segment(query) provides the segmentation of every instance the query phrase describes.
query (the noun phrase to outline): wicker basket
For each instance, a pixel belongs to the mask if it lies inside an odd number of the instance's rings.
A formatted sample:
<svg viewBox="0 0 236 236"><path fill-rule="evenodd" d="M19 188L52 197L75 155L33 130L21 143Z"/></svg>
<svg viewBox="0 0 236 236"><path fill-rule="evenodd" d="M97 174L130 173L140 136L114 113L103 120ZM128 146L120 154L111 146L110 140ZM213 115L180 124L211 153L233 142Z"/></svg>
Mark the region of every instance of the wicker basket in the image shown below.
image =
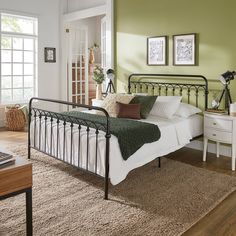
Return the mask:
<svg viewBox="0 0 236 236"><path fill-rule="evenodd" d="M21 110L19 105L16 105L12 107L6 107L6 128L7 126L8 130L15 131L19 131L24 129L26 121L25 118L25 116L22 110Z"/></svg>

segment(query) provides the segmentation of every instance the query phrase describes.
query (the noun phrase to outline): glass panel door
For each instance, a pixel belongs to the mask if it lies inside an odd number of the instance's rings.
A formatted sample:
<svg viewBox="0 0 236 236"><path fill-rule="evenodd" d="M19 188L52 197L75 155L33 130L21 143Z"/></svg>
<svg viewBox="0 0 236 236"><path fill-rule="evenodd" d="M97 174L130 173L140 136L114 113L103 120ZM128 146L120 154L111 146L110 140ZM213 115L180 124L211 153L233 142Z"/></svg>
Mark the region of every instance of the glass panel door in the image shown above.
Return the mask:
<svg viewBox="0 0 236 236"><path fill-rule="evenodd" d="M87 27L83 28L69 29L69 50L67 64L68 87L69 91L68 95L68 100L74 103L84 104L88 104L88 46L87 31Z"/></svg>

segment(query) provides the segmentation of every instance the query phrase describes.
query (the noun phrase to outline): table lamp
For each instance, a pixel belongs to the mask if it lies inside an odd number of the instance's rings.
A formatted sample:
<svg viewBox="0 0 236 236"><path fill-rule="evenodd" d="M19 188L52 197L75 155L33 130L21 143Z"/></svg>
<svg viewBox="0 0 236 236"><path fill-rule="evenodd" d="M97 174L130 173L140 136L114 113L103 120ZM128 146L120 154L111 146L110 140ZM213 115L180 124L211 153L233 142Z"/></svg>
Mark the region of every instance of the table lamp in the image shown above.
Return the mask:
<svg viewBox="0 0 236 236"><path fill-rule="evenodd" d="M212 106L214 109L218 109L218 107L219 107L223 97L225 94L226 102L227 100L226 105L229 113L229 104L233 103L232 102L232 100L228 86L229 86L231 80L233 80L236 73L235 71L229 72L231 71L226 71L226 72L221 75L220 75L219 79L224 86L224 88L220 96L219 101L218 99L214 99L212 102Z"/></svg>
<svg viewBox="0 0 236 236"><path fill-rule="evenodd" d="M109 78L109 82L106 89L106 94L108 94L108 92L111 93L113 88L113 92L115 92L115 90L114 86L113 81L115 77L114 70L112 69L108 69L106 73L107 75L108 80Z"/></svg>

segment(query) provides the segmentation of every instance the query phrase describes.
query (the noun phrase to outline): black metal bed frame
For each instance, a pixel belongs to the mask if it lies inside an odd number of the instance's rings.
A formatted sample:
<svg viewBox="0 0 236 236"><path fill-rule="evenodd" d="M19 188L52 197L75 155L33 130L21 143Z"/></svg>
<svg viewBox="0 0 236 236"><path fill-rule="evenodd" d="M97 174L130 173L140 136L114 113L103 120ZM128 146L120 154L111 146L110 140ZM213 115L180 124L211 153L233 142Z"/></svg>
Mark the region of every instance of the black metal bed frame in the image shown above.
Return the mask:
<svg viewBox="0 0 236 236"><path fill-rule="evenodd" d="M82 170L96 175L100 177L102 176L97 173L98 155L98 136L100 131L105 132L106 145L105 152L104 199L108 200L109 174L110 137L111 139L109 115L105 109L98 107L51 99L47 99L34 97L30 99L29 106L28 133L28 158L31 159L31 148L46 154L75 167ZM157 87L160 95L163 87L164 88L166 96L171 88L173 96L177 87L179 90L179 94L182 95L183 90L187 90L188 102L190 104L190 94L191 90L195 90L196 102L196 107L198 104L199 91L203 89L205 96L205 109L207 109L208 99L208 83L206 78L201 75L191 75L169 74L130 74L128 81L128 92L131 93L132 87L135 91L138 87L143 92L148 90L149 86L153 90ZM72 116L56 112L48 111L33 106L33 101L37 101L53 103L91 110L101 111L106 117L106 125L97 124L93 122ZM205 83L187 83L167 82L145 81L148 79L159 79L162 78L172 78L176 77L187 78L185 77L203 79ZM88 165L90 160L89 149L90 133L95 130L95 137L96 141L95 148L95 164L94 171L89 170ZM66 128L68 124L70 128L70 157L67 161L65 157ZM77 144L78 157L77 164L73 158L73 137L76 126L78 130L78 146ZM59 133L60 125L63 126L62 158L59 158ZM80 150L86 146L86 167L84 168L80 162ZM81 129L86 126L86 144L82 148L81 141ZM53 144L53 124L56 125L56 153L52 152ZM36 122L38 118L39 124L37 138L36 135ZM41 136L44 130L44 143L41 143ZM33 132L31 135L31 124L34 120ZM49 140L49 148L47 148L47 140ZM160 158L158 158L160 168ZM37 139L38 144L35 143Z"/></svg>
<svg viewBox="0 0 236 236"><path fill-rule="evenodd" d="M96 175L100 177L97 172L97 158L98 154L97 151L98 139L99 131L104 131L106 140L105 159L105 194L104 198L108 199L109 172L109 163L110 141L111 134L110 133L110 126L109 115L105 109L98 107L57 100L51 99L47 99L35 97L30 99L29 106L28 133L28 160L31 156L31 148L46 154L70 165L74 166L79 169L84 170L88 172ZM87 121L76 117L63 114L55 112L43 110L32 106L34 100L53 103L75 107L80 108L85 108L89 110L95 110L103 112L106 117L106 126L102 126L101 124L97 124L91 121ZM91 124L95 128L96 142L96 155L95 168L94 172L88 171L89 155L89 137ZM80 139L82 126L86 127L87 136L86 153L86 169L82 168L82 164L80 162L80 151L82 148ZM78 160L77 165L73 162L72 158L73 150L73 131L75 124L78 125L79 138L78 145ZM70 158L69 162L65 160L65 153L66 131L66 126L69 122L71 131L70 144ZM59 127L61 123L63 126L63 158L59 159ZM57 132L56 155L52 153L53 124L56 120ZM36 122L37 116L39 119L39 130L38 139L39 143L37 148L36 141ZM34 119L33 138L33 143L31 143L31 126L32 118ZM42 129L44 129L45 138L43 144L41 144L41 137ZM47 137L49 135L50 144L50 148L48 152L46 146ZM48 124L50 127L50 134L47 134L47 128ZM42 119L44 120L44 124L42 124Z"/></svg>
<svg viewBox="0 0 236 236"><path fill-rule="evenodd" d="M163 88L164 88L166 97L168 95L168 91L172 89L172 95L176 95L176 89L180 90L178 95L182 96L183 95L183 91L186 90L187 91L188 105L190 102L191 90L195 90L196 107L198 107L199 103L199 93L201 90L204 92L205 98L205 106L204 104L205 111L208 107L208 82L206 78L204 76L200 75L192 75L172 74L143 74L137 73L135 74L131 74L128 79L128 93L131 93L132 87L133 87L135 93L138 88L143 93L148 92L148 89L151 88L154 95L154 91L156 87L158 90L158 95L161 95L162 89ZM204 83L191 83L190 84L191 80L187 83L166 82L161 82L151 81L150 80L157 79L157 78L162 79L169 80L173 80L173 78L178 78L193 79L199 79L204 81ZM132 79L136 79L138 81L133 81ZM144 81L148 80L150 81Z"/></svg>

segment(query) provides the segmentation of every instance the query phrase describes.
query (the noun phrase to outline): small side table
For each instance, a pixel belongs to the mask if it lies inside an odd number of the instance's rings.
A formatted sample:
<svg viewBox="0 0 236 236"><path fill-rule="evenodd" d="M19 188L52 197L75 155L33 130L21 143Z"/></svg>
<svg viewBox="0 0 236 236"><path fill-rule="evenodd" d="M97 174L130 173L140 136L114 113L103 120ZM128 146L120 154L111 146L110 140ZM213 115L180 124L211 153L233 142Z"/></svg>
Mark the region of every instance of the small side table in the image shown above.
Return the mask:
<svg viewBox="0 0 236 236"><path fill-rule="evenodd" d="M32 164L25 160L20 157L17 157L15 163L11 165L7 165L6 167L2 166L0 169L0 200L3 200L7 198L15 196L19 194L25 193L26 195L26 212L27 236L32 236L33 234L32 219Z"/></svg>
<svg viewBox="0 0 236 236"><path fill-rule="evenodd" d="M207 150L208 140L211 140L216 142L216 156L219 157L220 149L220 143L224 143L231 144L232 146L232 170L235 171L236 151L236 117L231 116L227 115L221 115L204 112L204 146L203 157L203 161L206 161L206 156Z"/></svg>
<svg viewBox="0 0 236 236"><path fill-rule="evenodd" d="M103 102L103 100L97 99L92 99L92 106L94 106L101 107Z"/></svg>

